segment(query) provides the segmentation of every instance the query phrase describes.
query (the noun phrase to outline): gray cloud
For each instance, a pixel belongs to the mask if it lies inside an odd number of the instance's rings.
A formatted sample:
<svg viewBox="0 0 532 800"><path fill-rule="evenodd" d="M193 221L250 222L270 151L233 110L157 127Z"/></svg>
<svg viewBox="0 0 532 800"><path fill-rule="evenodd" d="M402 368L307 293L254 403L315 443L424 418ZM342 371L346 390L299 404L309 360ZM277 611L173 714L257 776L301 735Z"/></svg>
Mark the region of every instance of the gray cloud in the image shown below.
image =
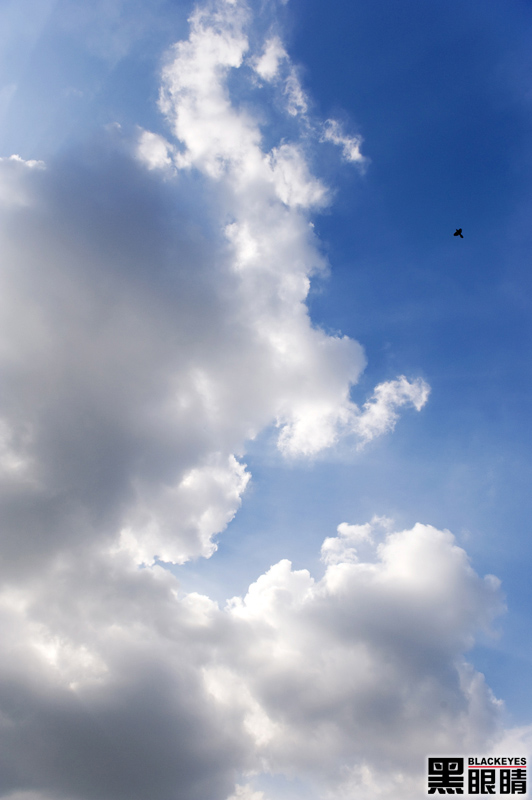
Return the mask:
<svg viewBox="0 0 532 800"><path fill-rule="evenodd" d="M501 734L500 708L479 674L463 659L477 629L486 628L503 607L496 579L477 577L450 534L420 524L408 531L381 533L375 522L365 559L332 563L318 582L305 570L295 571L283 560L252 584L245 598L234 598L224 610L200 594L181 595L176 578L159 566L138 570L123 553L64 558L23 585L4 586L0 604L5 655L2 663L0 753L3 796L16 789L84 798L138 796L198 798L227 798L237 775L266 770L306 780L311 788L340 797L348 791L364 794L369 778L390 782L400 797L423 795L417 776L420 758L427 750L486 747Z"/></svg>

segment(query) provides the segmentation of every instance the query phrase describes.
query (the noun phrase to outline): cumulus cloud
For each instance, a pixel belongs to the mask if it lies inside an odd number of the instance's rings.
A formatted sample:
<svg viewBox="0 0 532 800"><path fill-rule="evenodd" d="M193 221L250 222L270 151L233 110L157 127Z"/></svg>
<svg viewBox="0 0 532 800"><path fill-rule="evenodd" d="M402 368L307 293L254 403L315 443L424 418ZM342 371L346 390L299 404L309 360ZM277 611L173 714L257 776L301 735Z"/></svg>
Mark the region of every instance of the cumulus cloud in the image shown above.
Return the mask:
<svg viewBox="0 0 532 800"><path fill-rule="evenodd" d="M212 537L223 530L234 516L241 503L241 498L250 477L244 466L231 456L223 462L219 456L211 459L207 465L189 470L177 485L158 488L135 507L125 527L121 530L119 549L127 550L137 563L152 564L156 560L181 564L196 556L209 557L217 549Z"/></svg>
<svg viewBox="0 0 532 800"><path fill-rule="evenodd" d="M174 149L170 143L163 137L146 130L142 130L139 139L137 149L137 156L140 161L146 164L149 169L162 169L166 167L170 167L173 163L172 157Z"/></svg>
<svg viewBox="0 0 532 800"><path fill-rule="evenodd" d="M465 662L463 653L472 645L474 628L487 626L502 607L497 580L490 576L480 579L471 568L466 555L449 532L418 524L411 530L387 533L365 560L332 558L323 578L316 582L306 570L293 571L288 561L279 562L251 586L245 598L235 598L228 606L232 616L264 631L264 644L254 643L247 660L241 651L236 671L247 665L254 702L258 698L271 726L261 725L255 740L270 768L307 775L328 785L330 796L373 796L371 786L378 784L382 773L399 796L423 796L422 782L413 780L427 751L476 750L497 734L499 707L480 675ZM377 520L372 525L343 527L339 538L369 539L383 524ZM328 538L323 545L327 555L336 550ZM250 705L250 710L257 718L258 710Z"/></svg>
<svg viewBox="0 0 532 800"><path fill-rule="evenodd" d="M387 518L379 518L375 516L371 523L367 523L362 525L352 525L345 522L338 524L336 537L329 537L324 540L321 550L321 556L323 561L327 564L334 564L342 562L353 562L358 561L358 549L360 545L365 542L373 543L373 530L376 524L382 525L384 529L391 523Z"/></svg>
<svg viewBox="0 0 532 800"><path fill-rule="evenodd" d="M237 0L222 2L193 12L189 37L172 48L162 75L160 107L170 128L168 138L142 129L132 150L99 143L44 165L15 157L0 159L0 500L2 504L0 616L3 656L0 662L0 791L3 797L37 800L60 796L74 800L140 798L194 800L262 800L253 777L264 771L298 777L323 796L370 795L375 785L418 787L419 755L428 749L483 746L498 730L499 705L464 656L479 628L486 628L503 606L495 578L479 579L450 533L423 525L393 533L386 519L360 525L342 522L321 548L326 573L320 579L282 559L222 610L207 596L181 593L177 578L159 564L213 556L217 539L238 510L250 475L245 463L246 444L267 427L277 427L279 451L288 456L314 456L349 435L362 444L393 429L401 406L423 407L430 391L424 381L401 378L381 384L361 409L349 395L366 363L361 345L347 337L328 335L310 321L306 301L312 276L327 269L309 215L328 202L328 190L313 172L305 135L266 148L257 114L232 95L229 77L237 69L258 92L257 75L276 84L288 115L305 115L307 105L295 70L276 39L249 52L250 9Z"/></svg>
<svg viewBox="0 0 532 800"><path fill-rule="evenodd" d="M180 594L177 579L159 566L137 570L123 553L64 558L24 585L6 585L0 597L3 641L7 648L1 671L3 725L0 731L3 794L19 789L77 797L169 797L177 784L182 798L256 797L255 774L265 771L297 778L322 797L374 796L372 786L390 786L399 797L423 797L422 764L427 752L483 748L500 733L500 705L464 656L478 629L487 628L503 606L496 578L479 578L449 532L419 524L409 530L395 532L378 519L368 525L342 527L343 533L371 543L365 560L333 559L320 580L282 560L257 579L245 596L231 599L223 610L202 594ZM235 774L245 777L234 788Z"/></svg>
<svg viewBox="0 0 532 800"><path fill-rule="evenodd" d="M255 59L253 64L254 68L261 78L268 81L272 80L277 76L281 61L288 58L287 54L281 41L278 36L274 36L265 43L264 50L261 56Z"/></svg>

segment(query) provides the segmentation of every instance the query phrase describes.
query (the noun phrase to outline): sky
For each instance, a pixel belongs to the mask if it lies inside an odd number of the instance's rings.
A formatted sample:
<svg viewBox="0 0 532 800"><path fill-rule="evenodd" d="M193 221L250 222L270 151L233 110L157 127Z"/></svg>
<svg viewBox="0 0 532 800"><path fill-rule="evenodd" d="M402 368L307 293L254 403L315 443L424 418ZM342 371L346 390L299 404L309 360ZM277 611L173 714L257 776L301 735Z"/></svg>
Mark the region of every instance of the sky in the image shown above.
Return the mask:
<svg viewBox="0 0 532 800"><path fill-rule="evenodd" d="M5 0L0 9L0 795L8 800L407 800L425 797L427 755L532 755L531 448L530 404L532 147L532 5L526 0L349 0L209 0L197 3L163 0Z"/></svg>

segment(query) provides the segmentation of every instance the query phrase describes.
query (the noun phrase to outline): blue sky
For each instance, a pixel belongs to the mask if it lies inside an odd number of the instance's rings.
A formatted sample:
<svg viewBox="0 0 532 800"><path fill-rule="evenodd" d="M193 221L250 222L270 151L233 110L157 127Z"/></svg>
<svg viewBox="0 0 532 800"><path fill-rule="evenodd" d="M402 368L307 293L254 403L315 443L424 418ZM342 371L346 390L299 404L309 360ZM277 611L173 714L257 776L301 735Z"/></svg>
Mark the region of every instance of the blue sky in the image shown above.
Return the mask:
<svg viewBox="0 0 532 800"><path fill-rule="evenodd" d="M501 625L501 639L479 648L477 658L520 725L529 720L531 615L529 588L530 562L530 426L528 422L530 391L530 247L531 167L530 8L524 3L453 4L443 3L310 3L289 5L290 53L301 64L317 113L325 117L339 111L364 138L363 151L372 161L364 177L328 161L323 168L338 190L332 210L315 221L332 267L332 277L311 291L309 305L313 318L330 330L340 330L363 343L369 362L354 395L358 398L377 383L401 373L425 376L433 390L424 414L404 418L391 438L358 456L344 450L339 458L295 468L278 460L253 462L254 488L220 546L220 557L231 540L249 536L249 528L262 530L260 542L245 550L247 563L279 557L289 533L305 513L303 538L292 544L293 559L301 566L336 519L367 520L375 513L389 515L404 527L422 520L453 531L481 573L492 572L501 578L510 611ZM195 566L212 576L214 561ZM464 228L464 241L450 236L459 225Z"/></svg>
<svg viewBox="0 0 532 800"><path fill-rule="evenodd" d="M85 5L77 0L23 0L0 9L0 217L3 255L0 372L0 499L4 506L2 617L10 654L1 678L0 708L11 722L2 747L10 760L0 796L10 798L169 797L178 785L178 800L267 800L424 795L422 768L426 745L466 753L508 748L527 754L531 720L532 606L530 598L530 279L532 7L525 0L360 2L214 0L209 4L120 0ZM123 757L107 757L99 729L123 744ZM42 730L55 730L45 754L38 748ZM91 783L89 763L102 763ZM8 700L16 674L16 702Z"/></svg>
<svg viewBox="0 0 532 800"><path fill-rule="evenodd" d="M529 712L527 675L530 656L529 541L530 426L527 421L530 392L530 276L529 272L531 181L530 6L525 3L450 4L446 3L335 4L334 11L310 2L294 32L294 54L306 63L312 53L313 95L330 108L346 107L363 133L372 168L362 185L347 187L338 217L323 220L323 232L331 243L335 272L328 297L316 299L316 313L329 316L335 310L340 328L364 342L368 355L367 378L383 379L395 370L423 373L434 391L422 419L409 420L409 432L396 431L392 468L386 468L386 498L378 498L382 462L374 467L371 493L389 514L428 520L469 537L461 539L481 571L493 571L502 578L510 609L494 670L498 687L522 723ZM447 230L463 225L464 242L449 237ZM343 80L327 80L329 59ZM404 469L409 478L393 477Z"/></svg>

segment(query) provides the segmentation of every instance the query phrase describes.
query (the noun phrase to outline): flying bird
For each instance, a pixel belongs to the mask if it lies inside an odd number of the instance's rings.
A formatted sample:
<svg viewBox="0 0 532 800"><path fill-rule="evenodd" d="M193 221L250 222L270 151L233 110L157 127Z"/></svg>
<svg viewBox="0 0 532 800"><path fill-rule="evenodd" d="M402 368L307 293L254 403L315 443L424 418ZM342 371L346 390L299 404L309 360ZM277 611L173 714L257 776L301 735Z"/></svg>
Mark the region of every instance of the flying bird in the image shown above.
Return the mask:
<svg viewBox="0 0 532 800"><path fill-rule="evenodd" d="M460 236L460 238L464 238L462 234L462 228L458 228L460 229L456 229L455 233L452 235L456 236Z"/></svg>

